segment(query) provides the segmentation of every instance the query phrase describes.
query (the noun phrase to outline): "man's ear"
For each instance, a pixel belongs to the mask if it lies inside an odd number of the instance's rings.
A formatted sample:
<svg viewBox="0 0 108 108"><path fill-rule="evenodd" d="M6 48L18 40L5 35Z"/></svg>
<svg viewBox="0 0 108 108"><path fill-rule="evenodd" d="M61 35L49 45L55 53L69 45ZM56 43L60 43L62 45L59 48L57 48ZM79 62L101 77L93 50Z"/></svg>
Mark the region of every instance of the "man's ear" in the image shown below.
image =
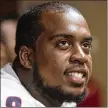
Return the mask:
<svg viewBox="0 0 108 108"><path fill-rule="evenodd" d="M32 57L34 57L33 54L34 56L33 51L32 49L25 46L22 46L20 49L19 54L19 58L21 65L22 65L26 68L28 69L32 69L32 66L34 58Z"/></svg>

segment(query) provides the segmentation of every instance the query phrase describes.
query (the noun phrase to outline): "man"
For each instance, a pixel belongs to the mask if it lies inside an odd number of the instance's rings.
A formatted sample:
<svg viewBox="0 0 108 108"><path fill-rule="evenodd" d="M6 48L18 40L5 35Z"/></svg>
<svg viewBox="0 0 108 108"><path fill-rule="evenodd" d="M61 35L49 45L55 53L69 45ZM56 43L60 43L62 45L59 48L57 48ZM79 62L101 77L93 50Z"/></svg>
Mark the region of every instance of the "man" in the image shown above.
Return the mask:
<svg viewBox="0 0 108 108"><path fill-rule="evenodd" d="M60 106L67 107L75 107L76 103L80 102L86 95L86 86L90 78L92 70L92 58L90 53L91 49L92 38L86 21L79 11L75 8L69 5L58 2L51 2L36 6L26 13L19 19L16 32L16 44L15 51L17 56L12 65L8 64L2 69L1 74L1 80L2 78L1 84L2 88L1 93L2 91L1 97L2 103L1 101L2 106L13 107L11 106L20 107L60 107Z"/></svg>

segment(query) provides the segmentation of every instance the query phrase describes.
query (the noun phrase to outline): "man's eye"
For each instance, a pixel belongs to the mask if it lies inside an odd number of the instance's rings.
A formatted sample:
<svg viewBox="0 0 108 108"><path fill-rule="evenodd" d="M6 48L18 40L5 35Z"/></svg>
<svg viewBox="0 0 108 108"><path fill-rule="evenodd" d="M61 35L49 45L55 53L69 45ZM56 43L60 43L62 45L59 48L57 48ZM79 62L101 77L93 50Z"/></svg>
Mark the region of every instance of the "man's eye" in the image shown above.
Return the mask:
<svg viewBox="0 0 108 108"><path fill-rule="evenodd" d="M91 43L88 42L84 42L82 45L83 48L87 49L91 49L92 47Z"/></svg>
<svg viewBox="0 0 108 108"><path fill-rule="evenodd" d="M67 41L61 41L59 42L58 42L56 46L61 49L64 50L71 48L70 47L70 43Z"/></svg>

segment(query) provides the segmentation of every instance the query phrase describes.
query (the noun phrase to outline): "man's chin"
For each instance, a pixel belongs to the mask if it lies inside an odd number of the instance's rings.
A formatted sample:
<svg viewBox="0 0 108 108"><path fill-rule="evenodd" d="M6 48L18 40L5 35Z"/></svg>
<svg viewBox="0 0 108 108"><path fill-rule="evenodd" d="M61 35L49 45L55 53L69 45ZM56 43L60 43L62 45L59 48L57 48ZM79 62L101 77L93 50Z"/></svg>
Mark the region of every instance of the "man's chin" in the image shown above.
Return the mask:
<svg viewBox="0 0 108 108"><path fill-rule="evenodd" d="M55 98L55 100L58 100L62 102L66 101L67 102L74 102L79 103L83 100L86 95L86 89L82 89L84 90L82 92L78 92L76 93L75 91L73 92L74 91L70 92L65 89L65 90L60 86L53 87L55 86L52 87L48 86L44 86L43 88L44 92L48 93L52 98Z"/></svg>
<svg viewBox="0 0 108 108"><path fill-rule="evenodd" d="M67 100L68 102L71 101L78 103L79 103L85 98L86 94L86 88L71 88L71 90L68 89L64 89L66 90L61 89L63 94L65 95L66 102ZM73 89L73 90L72 91L72 89Z"/></svg>
<svg viewBox="0 0 108 108"><path fill-rule="evenodd" d="M64 87L66 88L62 88L62 90L64 93L65 94L71 94L75 96L77 96L81 94L85 91L85 87Z"/></svg>

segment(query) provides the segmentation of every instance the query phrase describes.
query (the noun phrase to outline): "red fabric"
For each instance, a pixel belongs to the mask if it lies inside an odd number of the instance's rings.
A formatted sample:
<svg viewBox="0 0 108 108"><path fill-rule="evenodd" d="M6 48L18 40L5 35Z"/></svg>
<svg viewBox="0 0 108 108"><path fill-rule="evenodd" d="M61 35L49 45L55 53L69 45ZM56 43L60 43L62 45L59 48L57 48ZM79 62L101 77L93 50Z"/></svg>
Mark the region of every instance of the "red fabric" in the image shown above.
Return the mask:
<svg viewBox="0 0 108 108"><path fill-rule="evenodd" d="M98 84L93 80L92 79L88 85L88 94L86 98L79 104L76 106L81 107L101 107L101 92Z"/></svg>

